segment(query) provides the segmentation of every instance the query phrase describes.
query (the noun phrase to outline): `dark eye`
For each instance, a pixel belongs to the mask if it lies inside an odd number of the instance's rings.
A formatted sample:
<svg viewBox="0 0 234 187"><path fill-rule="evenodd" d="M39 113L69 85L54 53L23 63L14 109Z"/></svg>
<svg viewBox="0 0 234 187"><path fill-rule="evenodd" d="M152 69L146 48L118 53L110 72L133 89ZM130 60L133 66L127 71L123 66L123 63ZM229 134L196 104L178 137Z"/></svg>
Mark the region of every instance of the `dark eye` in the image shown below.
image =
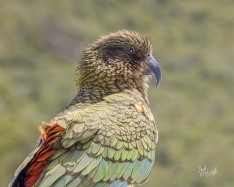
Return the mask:
<svg viewBox="0 0 234 187"><path fill-rule="evenodd" d="M133 47L129 46L125 48L125 49L128 54L135 54L135 49Z"/></svg>

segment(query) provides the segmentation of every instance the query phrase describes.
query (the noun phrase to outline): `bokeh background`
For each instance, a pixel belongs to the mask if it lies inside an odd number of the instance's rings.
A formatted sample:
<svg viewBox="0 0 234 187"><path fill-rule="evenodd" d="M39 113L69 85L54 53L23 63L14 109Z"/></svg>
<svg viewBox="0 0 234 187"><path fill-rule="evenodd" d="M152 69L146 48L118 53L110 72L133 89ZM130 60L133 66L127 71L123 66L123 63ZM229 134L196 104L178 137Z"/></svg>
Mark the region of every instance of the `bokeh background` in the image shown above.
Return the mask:
<svg viewBox="0 0 234 187"><path fill-rule="evenodd" d="M156 153L156 160L150 180L143 186L148 187L160 186L165 187L177 186L208 187L229 187L234 186L234 77L233 71L234 49L234 0L148 0L144 1L138 0L119 1L109 0L84 1L72 0L31 1L25 0L2 0L0 4L0 186L6 186L18 166L34 146L39 135L38 127L41 121L49 121L67 105L77 92L74 81L74 70L78 61L83 48L100 36L121 29L132 29L146 34L151 38L154 48L154 55L162 67L163 79L160 88L156 89L153 80L149 92L151 108L156 119L159 132L159 140ZM199 177L198 170L199 165L206 166L209 171L216 167L218 171L215 176L205 177Z"/></svg>

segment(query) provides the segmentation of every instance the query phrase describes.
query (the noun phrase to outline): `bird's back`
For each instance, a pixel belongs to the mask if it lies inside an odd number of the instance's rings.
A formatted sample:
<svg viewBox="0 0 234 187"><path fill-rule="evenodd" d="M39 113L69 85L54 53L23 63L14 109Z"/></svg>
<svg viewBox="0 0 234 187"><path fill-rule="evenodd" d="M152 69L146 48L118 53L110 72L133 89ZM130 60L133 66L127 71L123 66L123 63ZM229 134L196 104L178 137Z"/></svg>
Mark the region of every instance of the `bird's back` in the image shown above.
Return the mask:
<svg viewBox="0 0 234 187"><path fill-rule="evenodd" d="M118 186L127 186L127 184L142 183L146 181L150 173L153 163L155 154L154 150L157 137L157 132L153 118L148 107L142 99L135 98L128 94L120 93L106 97L103 102L87 107L78 114L72 113L74 120L76 120L74 116L80 117L79 121L84 121L89 125L97 125L100 127L94 136L86 138L81 141L76 142L69 140L69 133L71 134L75 131L69 131L69 127L66 134L68 134L62 144L70 148L69 152L63 149L57 151L51 158L51 162L44 170L42 174L43 177L38 186L103 186L107 185ZM69 114L67 114L66 118L69 118ZM75 125L70 128L74 129Z"/></svg>

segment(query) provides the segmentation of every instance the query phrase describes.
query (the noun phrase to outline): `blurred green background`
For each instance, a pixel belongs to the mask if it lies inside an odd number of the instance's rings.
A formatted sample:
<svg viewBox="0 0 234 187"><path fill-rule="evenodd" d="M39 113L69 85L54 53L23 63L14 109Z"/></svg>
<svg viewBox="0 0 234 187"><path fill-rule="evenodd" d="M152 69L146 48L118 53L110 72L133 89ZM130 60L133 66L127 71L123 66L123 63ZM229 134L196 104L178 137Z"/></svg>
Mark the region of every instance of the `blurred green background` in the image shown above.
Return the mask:
<svg viewBox="0 0 234 187"><path fill-rule="evenodd" d="M154 55L162 67L163 79L160 88L156 89L153 80L149 91L150 102L159 130L159 140L156 153L156 161L150 179L144 186L179 187L183 186L202 187L229 187L234 186L234 113L234 75L233 70L234 48L234 1L222 0L148 0L144 1L136 0L120 0L72 1L58 0L54 1L2 0L0 4L0 157L0 186L6 186L16 169L34 146L39 135L38 127L41 121L49 121L64 108L77 93L74 81L74 71L83 48L102 35L121 29L132 29L146 34L151 38L154 48ZM205 177L200 177L198 173L198 165L206 166L209 171L216 167L218 172L215 176Z"/></svg>

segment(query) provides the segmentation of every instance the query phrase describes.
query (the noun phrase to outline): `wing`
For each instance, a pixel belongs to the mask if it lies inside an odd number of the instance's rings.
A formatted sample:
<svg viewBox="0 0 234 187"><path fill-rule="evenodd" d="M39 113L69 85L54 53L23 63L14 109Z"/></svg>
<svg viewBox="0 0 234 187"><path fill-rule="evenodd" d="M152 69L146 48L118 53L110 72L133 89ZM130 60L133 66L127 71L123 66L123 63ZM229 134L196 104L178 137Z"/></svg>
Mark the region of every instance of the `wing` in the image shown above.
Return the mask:
<svg viewBox="0 0 234 187"><path fill-rule="evenodd" d="M18 168L15 173L13 178L10 182L8 186L11 187L11 186L15 187L20 186L30 186L36 182L39 177L41 172L49 161L48 158L52 156L55 152L56 149L54 147L57 143L57 141L61 139L61 133L67 128L66 126L62 127L57 124L57 123L61 117L63 120L64 116L68 116L73 113L77 113L88 106L90 105L86 104L79 103L62 112L57 116L48 124L45 126L43 126L47 123L43 122L42 122L40 126L41 127L46 128L44 129L44 133L39 139L36 145L32 151ZM43 139L43 136L47 137Z"/></svg>
<svg viewBox="0 0 234 187"><path fill-rule="evenodd" d="M104 101L88 107L78 113L72 114L72 116L67 116L57 123L64 127L67 126L66 131L62 134L61 145L63 148L58 150L50 159L50 162L43 171L37 186L84 186L126 186L129 184L138 184L146 181L150 173L153 164L155 152L154 151L157 134L152 116L145 113L139 112L135 106L136 101L126 94L116 94L106 98Z"/></svg>
<svg viewBox="0 0 234 187"><path fill-rule="evenodd" d="M154 150L157 137L157 133L152 116L146 108L145 112L139 112L135 106L137 101L127 94L116 94L108 97L102 102L89 106L82 110L74 111L76 110L66 112L56 118L56 123L46 130L48 137L43 143L41 139L39 144L16 173L16 175L10 186L22 186L19 181L26 181L26 186L30 186L36 182L36 186L83 186L127 186L128 184L143 183L149 176L154 159Z"/></svg>

